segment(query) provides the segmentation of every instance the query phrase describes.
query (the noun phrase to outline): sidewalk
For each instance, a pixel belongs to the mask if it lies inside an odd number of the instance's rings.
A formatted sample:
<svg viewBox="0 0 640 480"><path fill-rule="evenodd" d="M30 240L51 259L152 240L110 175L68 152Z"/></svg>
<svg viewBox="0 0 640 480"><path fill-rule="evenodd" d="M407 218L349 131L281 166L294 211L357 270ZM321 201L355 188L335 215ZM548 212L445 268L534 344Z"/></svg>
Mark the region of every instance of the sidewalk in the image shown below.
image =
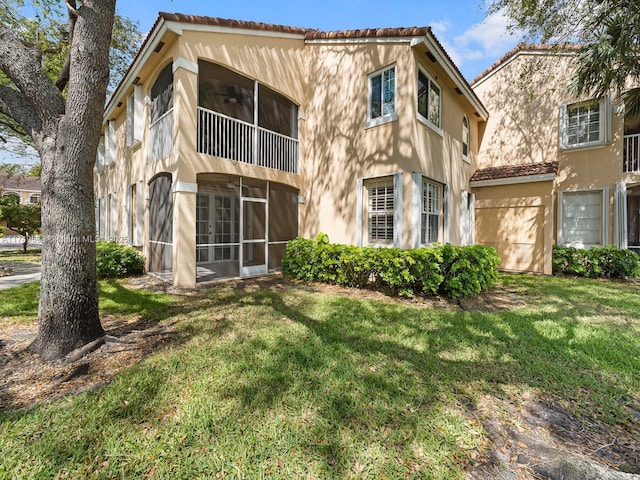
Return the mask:
<svg viewBox="0 0 640 480"><path fill-rule="evenodd" d="M41 274L41 267L39 263L18 261L0 261L0 267L6 267L13 270L13 274L6 276L0 278L0 290L11 288L23 284L40 280Z"/></svg>

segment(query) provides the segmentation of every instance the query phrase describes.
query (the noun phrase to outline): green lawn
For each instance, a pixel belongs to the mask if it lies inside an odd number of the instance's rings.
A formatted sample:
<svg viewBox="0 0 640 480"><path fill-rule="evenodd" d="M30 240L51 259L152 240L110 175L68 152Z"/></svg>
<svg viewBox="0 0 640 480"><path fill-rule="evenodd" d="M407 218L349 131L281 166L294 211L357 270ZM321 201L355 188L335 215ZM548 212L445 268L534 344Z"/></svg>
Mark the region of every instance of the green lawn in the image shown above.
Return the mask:
<svg viewBox="0 0 640 480"><path fill-rule="evenodd" d="M486 447L487 434L466 411L482 394L505 399L534 392L550 396L576 415L627 426L640 398L640 291L637 284L516 275L500 277L498 288L516 293L516 306L500 311L437 309L391 299L380 301L317 292L283 282L266 288L217 286L186 297L132 290L122 281L101 282L101 308L104 313L126 316L140 315L158 322L179 322L181 336L145 361L117 376L109 386L97 391L22 410L0 412L0 478L377 478L464 478L464 466L471 453ZM26 300L37 293L37 284L0 292L0 325L32 321L38 306Z"/></svg>
<svg viewBox="0 0 640 480"><path fill-rule="evenodd" d="M5 261L19 261L36 262L40 262L41 258L41 250L38 248L30 248L24 253L21 247L20 249L0 250L0 262Z"/></svg>

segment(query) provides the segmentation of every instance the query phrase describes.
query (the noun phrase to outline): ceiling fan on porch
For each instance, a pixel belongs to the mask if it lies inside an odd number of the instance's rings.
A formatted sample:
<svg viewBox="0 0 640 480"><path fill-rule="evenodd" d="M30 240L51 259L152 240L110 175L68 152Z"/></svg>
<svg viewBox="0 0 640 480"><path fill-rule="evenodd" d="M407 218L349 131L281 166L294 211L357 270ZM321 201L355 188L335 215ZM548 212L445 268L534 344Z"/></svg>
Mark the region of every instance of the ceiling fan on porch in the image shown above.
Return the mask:
<svg viewBox="0 0 640 480"><path fill-rule="evenodd" d="M245 101L249 99L248 95L241 93L237 91L235 86L227 86L227 94L216 94L225 97L223 103L226 104L236 104L241 106L245 106Z"/></svg>

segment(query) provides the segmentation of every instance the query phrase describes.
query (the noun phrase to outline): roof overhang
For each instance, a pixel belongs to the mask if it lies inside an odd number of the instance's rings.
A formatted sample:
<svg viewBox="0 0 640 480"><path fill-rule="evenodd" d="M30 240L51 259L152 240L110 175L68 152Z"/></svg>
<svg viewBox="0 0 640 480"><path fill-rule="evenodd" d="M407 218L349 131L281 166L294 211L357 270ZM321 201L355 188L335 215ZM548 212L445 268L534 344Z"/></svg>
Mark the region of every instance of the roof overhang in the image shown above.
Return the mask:
<svg viewBox="0 0 640 480"><path fill-rule="evenodd" d="M494 179L473 181L469 183L470 187L500 186L509 185L528 183L552 181L556 178L556 173L548 173L546 174L528 175Z"/></svg>
<svg viewBox="0 0 640 480"><path fill-rule="evenodd" d="M473 107L478 117L485 121L489 119L489 113L475 93L469 84L464 78L436 39L430 35L426 35L422 37L412 39L411 44L412 49L422 44L433 56L442 67L455 84L456 88L460 90L465 97Z"/></svg>

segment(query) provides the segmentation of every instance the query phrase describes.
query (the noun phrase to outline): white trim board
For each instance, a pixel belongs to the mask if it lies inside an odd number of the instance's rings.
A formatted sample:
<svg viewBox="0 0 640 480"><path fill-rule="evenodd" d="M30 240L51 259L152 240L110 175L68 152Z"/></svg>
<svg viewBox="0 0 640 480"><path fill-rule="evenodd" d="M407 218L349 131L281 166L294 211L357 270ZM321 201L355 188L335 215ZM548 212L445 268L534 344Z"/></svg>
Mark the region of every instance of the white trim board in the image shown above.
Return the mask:
<svg viewBox="0 0 640 480"><path fill-rule="evenodd" d="M556 174L554 173L550 173L544 174L523 176L503 178L487 180L473 181L470 182L470 187L496 186L540 182L551 181L555 180Z"/></svg>

